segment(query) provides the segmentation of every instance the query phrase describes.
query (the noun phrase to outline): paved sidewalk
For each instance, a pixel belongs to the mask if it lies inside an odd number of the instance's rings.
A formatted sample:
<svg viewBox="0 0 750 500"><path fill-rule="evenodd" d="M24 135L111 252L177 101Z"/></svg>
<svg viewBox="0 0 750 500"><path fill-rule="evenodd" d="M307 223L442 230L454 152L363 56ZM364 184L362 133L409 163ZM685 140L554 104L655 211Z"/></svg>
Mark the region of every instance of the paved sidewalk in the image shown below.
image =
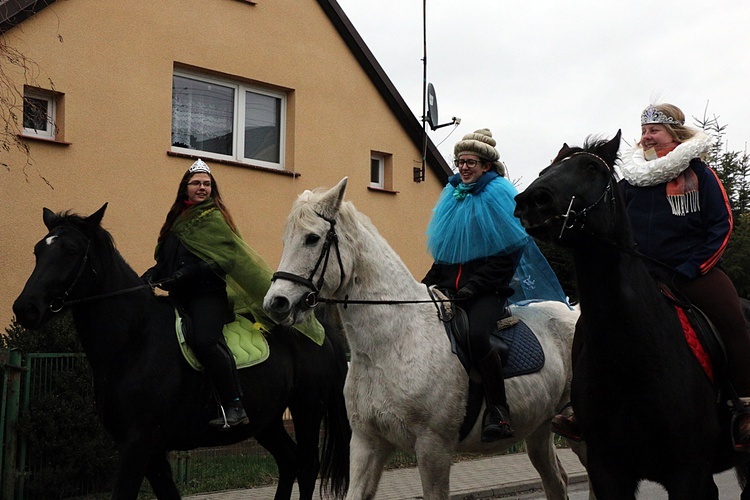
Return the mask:
<svg viewBox="0 0 750 500"><path fill-rule="evenodd" d="M451 470L451 499L456 500L463 499L467 497L476 499L504 495L534 489L541 488L541 480L524 452L453 463ZM388 470L384 472L375 500L398 500L422 498L422 491L418 471L414 468ZM204 494L186 497L187 500L273 500L276 486L265 487ZM570 484L588 480L586 474L576 455L569 449L558 449L557 454L569 478ZM295 483L293 498L298 495Z"/></svg>

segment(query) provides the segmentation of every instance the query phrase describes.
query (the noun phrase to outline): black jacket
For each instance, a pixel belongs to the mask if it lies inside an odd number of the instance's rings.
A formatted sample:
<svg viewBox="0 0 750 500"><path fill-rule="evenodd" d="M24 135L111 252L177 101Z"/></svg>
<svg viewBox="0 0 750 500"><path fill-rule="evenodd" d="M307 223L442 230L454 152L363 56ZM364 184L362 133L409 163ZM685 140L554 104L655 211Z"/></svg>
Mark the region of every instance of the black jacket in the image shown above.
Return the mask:
<svg viewBox="0 0 750 500"><path fill-rule="evenodd" d="M506 298L512 295L513 291L509 284L513 276L522 252L518 251L510 254L498 254L488 257L476 259L465 263L449 264L435 262L421 282L430 286L434 285L441 289L455 292L462 288L467 287L475 294L497 294Z"/></svg>
<svg viewBox="0 0 750 500"><path fill-rule="evenodd" d="M159 245L156 258L157 264L144 273L143 279L153 282L172 277L174 281L165 284L163 288L171 292L183 293L196 292L205 292L221 290L226 288L225 275L219 266L204 261L190 251L175 234L169 233Z"/></svg>

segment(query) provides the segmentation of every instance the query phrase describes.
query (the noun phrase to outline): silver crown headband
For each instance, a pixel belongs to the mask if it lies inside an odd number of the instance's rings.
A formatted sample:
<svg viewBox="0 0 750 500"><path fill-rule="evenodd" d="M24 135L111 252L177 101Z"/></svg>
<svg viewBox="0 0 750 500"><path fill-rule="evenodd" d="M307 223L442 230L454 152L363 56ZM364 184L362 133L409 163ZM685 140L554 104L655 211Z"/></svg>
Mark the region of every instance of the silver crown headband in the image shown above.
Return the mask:
<svg viewBox="0 0 750 500"><path fill-rule="evenodd" d="M649 105L643 112L641 116L641 125L652 124L667 124L684 125L684 121L677 120L668 116L653 105Z"/></svg>
<svg viewBox="0 0 750 500"><path fill-rule="evenodd" d="M188 171L188 173L192 174L201 172L210 174L211 172L209 166L204 162L200 159L197 159L191 166Z"/></svg>

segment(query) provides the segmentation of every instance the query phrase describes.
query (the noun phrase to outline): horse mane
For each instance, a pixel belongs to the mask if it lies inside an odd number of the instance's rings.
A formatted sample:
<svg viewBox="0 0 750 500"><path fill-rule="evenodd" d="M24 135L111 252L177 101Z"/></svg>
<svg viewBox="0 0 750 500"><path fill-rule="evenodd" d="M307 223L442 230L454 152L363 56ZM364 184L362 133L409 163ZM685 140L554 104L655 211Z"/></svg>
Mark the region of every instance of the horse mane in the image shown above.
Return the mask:
<svg viewBox="0 0 750 500"><path fill-rule="evenodd" d="M302 193L295 202L288 216L288 221L292 224L287 224L285 232L293 231L293 224L306 230L313 230L319 222L322 216L328 217L328 214L320 212L320 205L323 195L328 191L323 188L318 188L312 191L308 190ZM371 230L378 231L367 216L358 211L350 201L342 201L339 208L338 213L341 225L349 226L358 221L362 223Z"/></svg>
<svg viewBox="0 0 750 500"><path fill-rule="evenodd" d="M605 138L600 135L590 135L585 139L583 147L575 146L569 146L566 142L551 163L551 164L555 164L575 153L584 152L595 154L603 146L609 142L609 139ZM619 158L619 151L615 159L615 163ZM615 165L610 165L608 166L612 167Z"/></svg>
<svg viewBox="0 0 750 500"><path fill-rule="evenodd" d="M99 224L93 225L84 217L69 210L57 213L57 218L53 221L51 221L49 229L66 226L71 227L77 230L90 238L94 247L98 250L95 257L101 268L105 268L116 269L125 273L135 276L135 272L125 260L120 253L116 246L113 238L111 234Z"/></svg>
<svg viewBox="0 0 750 500"><path fill-rule="evenodd" d="M344 244L352 248L358 248L361 242L357 240L355 228L358 224L376 240L381 243L380 251L389 252L394 262L402 268L404 274L414 278L410 271L398 254L382 235L367 215L358 210L351 201L342 200L338 208L337 216L338 220L337 227L350 229L338 233L340 243ZM310 231L314 231L321 221L321 216L328 217L332 215L321 211L325 208L321 204L322 200L327 191L324 187L312 190L308 190L302 193L294 203L288 217L284 237L286 238L295 231L295 227Z"/></svg>

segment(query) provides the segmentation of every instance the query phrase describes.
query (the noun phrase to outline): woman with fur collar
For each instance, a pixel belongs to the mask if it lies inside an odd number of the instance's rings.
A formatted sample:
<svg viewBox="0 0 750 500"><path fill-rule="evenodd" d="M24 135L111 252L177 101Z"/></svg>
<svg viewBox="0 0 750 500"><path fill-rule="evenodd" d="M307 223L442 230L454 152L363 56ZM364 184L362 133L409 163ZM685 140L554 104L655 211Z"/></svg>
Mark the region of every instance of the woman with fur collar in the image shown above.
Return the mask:
<svg viewBox="0 0 750 500"><path fill-rule="evenodd" d="M701 131L685 126L685 115L677 106L666 104L650 105L641 113L641 140L626 152L622 159L620 187L638 251L665 266L646 261L656 275L679 291L706 314L716 327L726 348L728 361L728 376L745 407L736 412L732 424L732 434L737 451L750 451L750 354L750 337L736 289L731 281L718 264L729 241L733 226L731 206L723 186L715 171L702 160L712 145L713 139ZM553 421L553 429L571 432L575 425L574 417L557 415Z"/></svg>

